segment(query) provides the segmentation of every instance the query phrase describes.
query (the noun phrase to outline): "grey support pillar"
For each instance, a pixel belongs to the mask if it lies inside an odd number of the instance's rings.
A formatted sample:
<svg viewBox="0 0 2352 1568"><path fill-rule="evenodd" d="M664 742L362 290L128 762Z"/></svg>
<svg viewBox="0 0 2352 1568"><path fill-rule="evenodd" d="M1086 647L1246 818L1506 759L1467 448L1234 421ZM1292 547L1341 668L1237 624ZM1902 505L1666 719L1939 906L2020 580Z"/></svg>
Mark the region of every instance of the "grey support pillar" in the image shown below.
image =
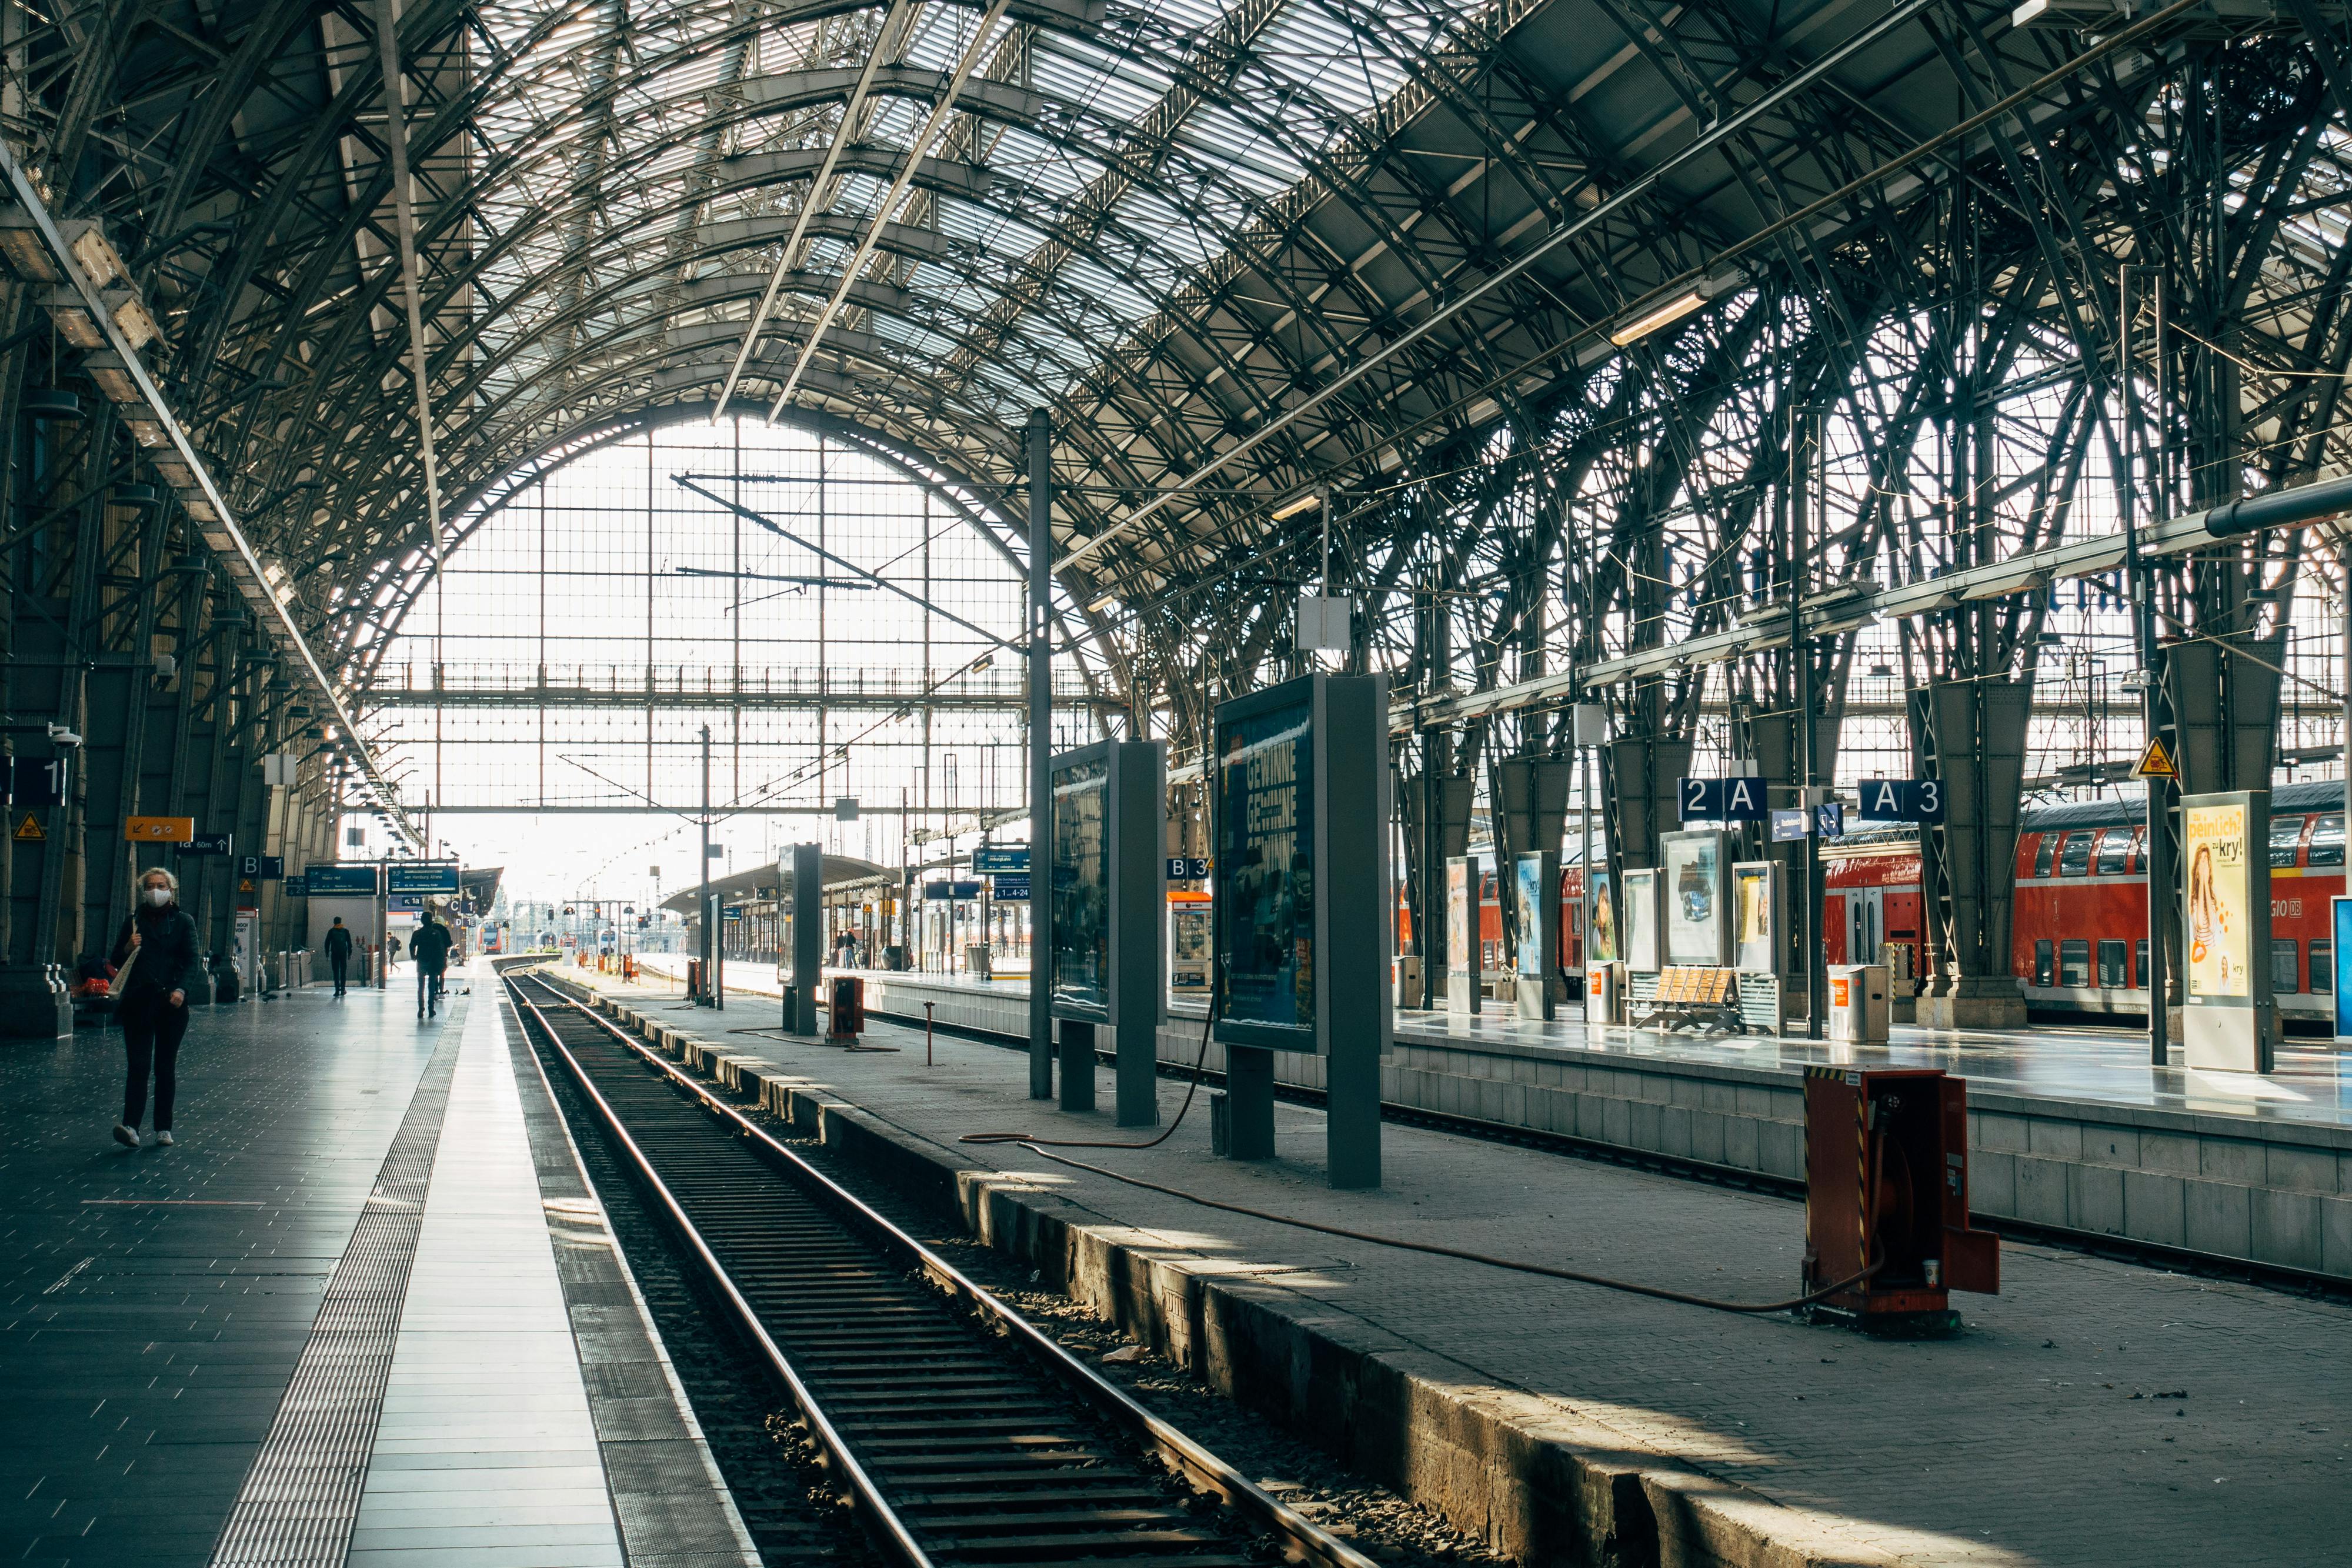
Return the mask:
<svg viewBox="0 0 2352 1568"><path fill-rule="evenodd" d="M787 1004L782 1026L787 1033L809 1037L817 1035L817 994L820 987L824 955L822 860L822 846L812 843L792 845L790 859L781 870L789 874L790 941L792 984L785 988Z"/></svg>
<svg viewBox="0 0 2352 1568"><path fill-rule="evenodd" d="M1937 990L1920 1000L1919 1023L1936 1028L2015 1028L2025 1025L2025 1009L2010 966L2015 858L2032 689L2028 683L1957 679L1932 684L1910 696L1911 725L1919 773L1943 784L1946 821L1922 830L1923 895L1940 974Z"/></svg>
<svg viewBox="0 0 2352 1568"><path fill-rule="evenodd" d="M1053 539L1051 530L1051 426L1045 410L1033 410L1025 428L1029 487L1028 687L1029 785L1032 868L1029 1008L1029 1095L1041 1100L1053 1098L1054 1046L1051 994L1053 889L1050 883L1052 811L1050 768L1053 742L1050 647Z"/></svg>

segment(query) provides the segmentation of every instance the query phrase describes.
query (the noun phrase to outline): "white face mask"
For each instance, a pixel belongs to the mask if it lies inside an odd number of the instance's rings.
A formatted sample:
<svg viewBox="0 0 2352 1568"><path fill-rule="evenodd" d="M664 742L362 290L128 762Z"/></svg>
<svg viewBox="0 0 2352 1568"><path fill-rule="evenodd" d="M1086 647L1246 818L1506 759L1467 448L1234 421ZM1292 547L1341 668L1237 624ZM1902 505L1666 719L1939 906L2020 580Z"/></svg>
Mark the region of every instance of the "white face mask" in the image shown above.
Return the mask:
<svg viewBox="0 0 2352 1568"><path fill-rule="evenodd" d="M146 896L148 901L151 905L161 908L167 905L173 901L173 894L170 889L163 887L154 887L147 889Z"/></svg>

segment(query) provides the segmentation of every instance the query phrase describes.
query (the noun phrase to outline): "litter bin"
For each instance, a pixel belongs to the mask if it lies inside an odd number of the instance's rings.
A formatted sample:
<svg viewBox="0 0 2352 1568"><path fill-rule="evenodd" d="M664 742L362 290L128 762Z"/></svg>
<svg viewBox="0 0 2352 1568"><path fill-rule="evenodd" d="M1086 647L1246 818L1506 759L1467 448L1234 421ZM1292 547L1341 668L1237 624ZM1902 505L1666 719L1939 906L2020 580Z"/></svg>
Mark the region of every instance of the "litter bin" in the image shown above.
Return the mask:
<svg viewBox="0 0 2352 1568"><path fill-rule="evenodd" d="M1625 964L1621 961L1594 962L1587 966L1585 1001L1585 1018L1588 1023L1619 1025L1624 1022Z"/></svg>
<svg viewBox="0 0 2352 1568"><path fill-rule="evenodd" d="M1828 970L1827 1037L1832 1040L1858 1044L1886 1044L1890 1037L1890 970L1885 964L1836 965Z"/></svg>

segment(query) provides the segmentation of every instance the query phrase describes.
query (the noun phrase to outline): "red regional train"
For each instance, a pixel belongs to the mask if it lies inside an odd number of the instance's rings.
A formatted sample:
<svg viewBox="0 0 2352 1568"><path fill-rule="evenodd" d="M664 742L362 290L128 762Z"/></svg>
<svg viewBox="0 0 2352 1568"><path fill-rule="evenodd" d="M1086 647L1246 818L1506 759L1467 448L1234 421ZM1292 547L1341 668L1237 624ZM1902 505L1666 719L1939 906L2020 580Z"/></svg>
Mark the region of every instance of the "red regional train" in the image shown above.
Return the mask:
<svg viewBox="0 0 2352 1568"><path fill-rule="evenodd" d="M2144 803L2110 800L2031 807L2022 816L2014 871L2012 970L2030 1009L2082 1016L2144 1016L2147 906L2143 848ZM2329 1022L2333 1019L2332 898L2345 892L2346 836L2343 784L2331 781L2285 785L2273 793L2270 853L2273 905L2272 983L2282 1018ZM1917 830L1907 825L1862 830L1825 843L1822 936L1829 963L1853 963L1889 943L1910 948L1914 974L1928 973ZM1561 870L1561 963L1572 972L1582 968L1582 868L1570 865ZM1490 871L1482 881L1480 929L1483 965L1491 972L1507 967L1495 879Z"/></svg>

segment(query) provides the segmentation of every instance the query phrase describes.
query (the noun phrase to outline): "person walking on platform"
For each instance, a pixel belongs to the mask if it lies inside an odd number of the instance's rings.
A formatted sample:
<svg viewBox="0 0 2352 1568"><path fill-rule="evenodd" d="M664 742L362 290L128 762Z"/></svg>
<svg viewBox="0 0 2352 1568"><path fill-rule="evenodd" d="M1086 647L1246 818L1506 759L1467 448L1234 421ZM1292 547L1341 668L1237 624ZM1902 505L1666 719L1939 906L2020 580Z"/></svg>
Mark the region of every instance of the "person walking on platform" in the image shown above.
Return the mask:
<svg viewBox="0 0 2352 1568"><path fill-rule="evenodd" d="M401 938L395 933L388 932L383 950L387 973L396 968L402 947Z"/></svg>
<svg viewBox="0 0 2352 1568"><path fill-rule="evenodd" d="M334 987L333 995L337 999L345 998L348 967L353 946L352 932L344 926L341 917L335 917L331 928L323 939L322 947L329 963Z"/></svg>
<svg viewBox="0 0 2352 1568"><path fill-rule="evenodd" d="M176 1060L188 1021L187 995L202 977L197 932L192 918L179 906L176 877L158 868L142 874L138 883L138 903L121 929L111 953L116 970L117 1016L121 1025L129 1061L122 1118L113 1130L114 1140L127 1147L139 1148L151 1069L153 1077L156 1142L167 1146L175 1142L172 1130L176 1087Z"/></svg>
<svg viewBox="0 0 2352 1568"><path fill-rule="evenodd" d="M436 1016L446 962L453 940L450 931L428 910L423 915L408 943L418 970L418 1016Z"/></svg>

